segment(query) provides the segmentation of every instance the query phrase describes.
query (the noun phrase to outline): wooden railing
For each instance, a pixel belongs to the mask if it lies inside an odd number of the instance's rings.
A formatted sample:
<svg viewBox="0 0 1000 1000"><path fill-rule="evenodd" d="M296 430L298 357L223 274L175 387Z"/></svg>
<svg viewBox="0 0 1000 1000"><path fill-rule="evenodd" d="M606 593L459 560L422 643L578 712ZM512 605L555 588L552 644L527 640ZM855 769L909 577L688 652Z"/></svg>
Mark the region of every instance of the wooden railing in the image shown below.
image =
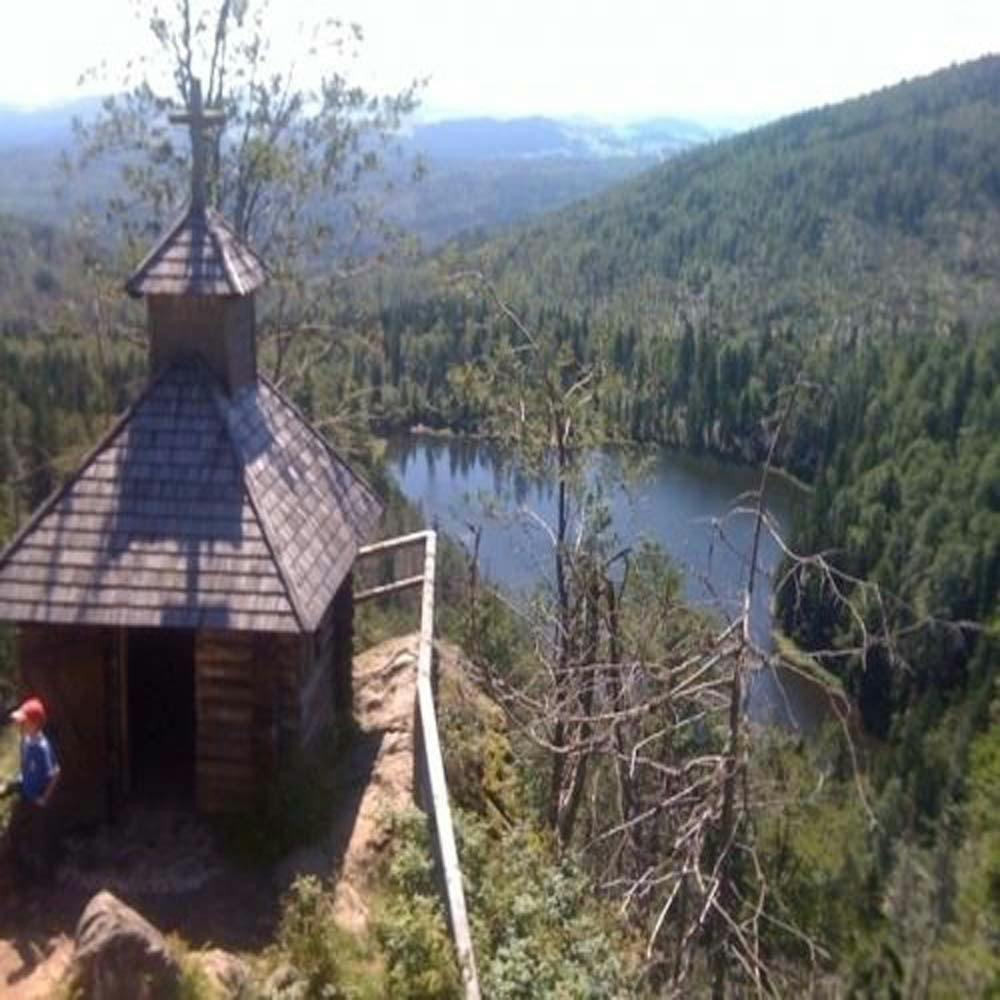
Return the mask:
<svg viewBox="0 0 1000 1000"><path fill-rule="evenodd" d="M465 1000L480 1000L481 995L449 802L435 708L433 680L434 606L436 551L436 532L424 531L383 541L361 548L358 562L419 546L423 546L423 569L421 573L367 588L354 594L355 603L389 596L420 586L422 591L417 673L417 729L414 748L419 773L418 790L425 797L425 808L431 820L450 926L463 983Z"/></svg>

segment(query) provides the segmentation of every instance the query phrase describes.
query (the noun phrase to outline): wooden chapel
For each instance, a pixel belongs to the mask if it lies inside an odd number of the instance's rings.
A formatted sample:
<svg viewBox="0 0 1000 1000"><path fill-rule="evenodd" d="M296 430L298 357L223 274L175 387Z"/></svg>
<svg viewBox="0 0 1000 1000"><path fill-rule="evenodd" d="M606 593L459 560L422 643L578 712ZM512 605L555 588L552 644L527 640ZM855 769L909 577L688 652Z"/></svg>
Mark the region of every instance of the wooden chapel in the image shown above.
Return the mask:
<svg viewBox="0 0 1000 1000"><path fill-rule="evenodd" d="M21 688L44 699L64 772L56 803L68 821L80 823L105 819L123 799L148 795L190 795L203 812L248 809L282 763L310 744L338 712L351 708L352 563L382 513L380 501L275 386L257 373L254 293L266 280L266 268L217 211L206 204L204 131L222 117L203 109L196 81L188 114L172 119L189 125L192 144L191 202L126 283L129 294L146 298L151 378L143 391L62 487L40 507L0 555L0 620L16 623Z"/></svg>

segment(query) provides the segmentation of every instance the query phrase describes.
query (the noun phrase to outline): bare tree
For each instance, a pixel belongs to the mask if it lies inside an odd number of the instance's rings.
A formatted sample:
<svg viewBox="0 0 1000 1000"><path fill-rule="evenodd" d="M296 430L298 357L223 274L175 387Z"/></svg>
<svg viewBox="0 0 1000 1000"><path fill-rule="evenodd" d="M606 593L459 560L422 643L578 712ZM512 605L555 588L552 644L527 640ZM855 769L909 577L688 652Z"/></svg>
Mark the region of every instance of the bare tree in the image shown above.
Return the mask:
<svg viewBox="0 0 1000 1000"><path fill-rule="evenodd" d="M588 454L603 439L602 422L595 400L605 373L601 365L581 364L566 346L531 331L480 272L457 275L458 280L471 278L491 297L513 334L501 339L486 365L470 365L451 377L454 387L485 415L487 432L499 440L527 474L554 479L556 494L556 518L552 526L537 522L550 537L553 556L555 601L545 642L551 644L551 656L545 657L555 705L546 739L552 746L547 812L548 821L566 843L571 837L586 774L586 756L567 752L570 747L586 739L586 727L568 720L588 717L592 686L578 684L578 674L593 657L602 579L582 555L590 546L587 519L601 515L585 488L585 464ZM580 530L571 535L575 520Z"/></svg>

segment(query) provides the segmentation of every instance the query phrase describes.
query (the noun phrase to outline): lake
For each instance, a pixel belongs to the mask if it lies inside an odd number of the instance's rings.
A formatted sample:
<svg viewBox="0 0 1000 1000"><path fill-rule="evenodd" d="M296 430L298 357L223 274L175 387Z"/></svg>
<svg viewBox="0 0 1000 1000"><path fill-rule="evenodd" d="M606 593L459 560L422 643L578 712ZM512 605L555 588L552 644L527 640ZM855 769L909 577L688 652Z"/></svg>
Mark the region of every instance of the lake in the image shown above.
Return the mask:
<svg viewBox="0 0 1000 1000"><path fill-rule="evenodd" d="M605 496L614 530L624 547L645 537L660 544L683 574L685 598L727 616L738 610L748 570L754 518L734 510L742 496L759 487L759 469L663 448L652 453L636 480L626 485L620 455L611 449L594 457L595 466L612 486ZM485 577L513 593L524 593L551 576L551 547L535 515L553 524L556 498L552 484L518 476L491 443L462 439L409 436L391 440L387 452L388 468L409 501L422 510L426 520L468 547L472 539L470 524L483 525L479 564ZM812 731L830 714L826 695L814 684L785 670L757 672L748 697L748 713L757 722L776 722ZM753 637L764 649L771 649L770 587L781 556L777 542L764 531L758 556L758 575L751 618ZM769 483L767 508L779 531L786 537L803 491L779 476Z"/></svg>

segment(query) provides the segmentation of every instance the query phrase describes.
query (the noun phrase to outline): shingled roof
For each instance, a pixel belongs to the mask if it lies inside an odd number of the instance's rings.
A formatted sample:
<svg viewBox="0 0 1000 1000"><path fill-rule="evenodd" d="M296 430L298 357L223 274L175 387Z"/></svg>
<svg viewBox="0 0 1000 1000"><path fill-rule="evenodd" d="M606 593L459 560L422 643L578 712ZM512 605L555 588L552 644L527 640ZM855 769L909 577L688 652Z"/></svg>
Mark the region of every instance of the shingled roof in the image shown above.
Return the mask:
<svg viewBox="0 0 1000 1000"><path fill-rule="evenodd" d="M300 633L314 631L382 511L380 501L271 384L261 380L227 396L204 364L176 365L159 377L108 434L65 487L46 503L0 555L0 619L28 622L153 627L214 628Z"/></svg>
<svg viewBox="0 0 1000 1000"><path fill-rule="evenodd" d="M189 208L178 219L142 262L126 284L126 289L132 296L153 295L181 295L246 296L264 283L267 273L262 261L237 235L222 215L213 208Z"/></svg>

